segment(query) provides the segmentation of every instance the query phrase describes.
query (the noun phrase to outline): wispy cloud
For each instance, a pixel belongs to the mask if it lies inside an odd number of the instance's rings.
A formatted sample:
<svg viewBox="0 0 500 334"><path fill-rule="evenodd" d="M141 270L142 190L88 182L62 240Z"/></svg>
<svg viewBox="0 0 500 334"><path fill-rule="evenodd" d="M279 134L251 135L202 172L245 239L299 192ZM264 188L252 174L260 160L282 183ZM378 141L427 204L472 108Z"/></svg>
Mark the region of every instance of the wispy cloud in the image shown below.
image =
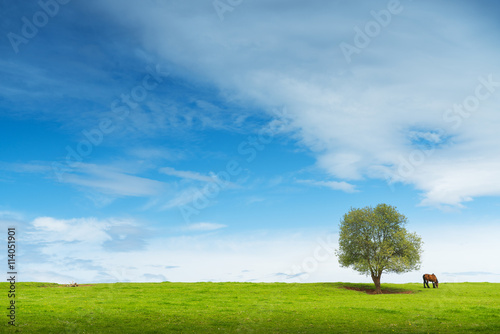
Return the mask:
<svg viewBox="0 0 500 334"><path fill-rule="evenodd" d="M168 269L176 269L181 267L179 266L166 266L163 268Z"/></svg>
<svg viewBox="0 0 500 334"><path fill-rule="evenodd" d="M159 208L162 210L166 210L181 207L188 204L194 203L198 200L203 199L204 203L206 201L206 197L201 190L195 187L190 187L183 190L179 193L173 198L169 200Z"/></svg>
<svg viewBox="0 0 500 334"><path fill-rule="evenodd" d="M215 182L215 179L209 176L206 176L196 172L191 171L187 171L175 170L174 168L168 167L164 167L159 170L159 171L164 174L181 178L205 182Z"/></svg>
<svg viewBox="0 0 500 334"><path fill-rule="evenodd" d="M227 226L227 225L215 223L203 222L199 222L201 223L196 223L188 225L185 229L185 230L195 232L213 231L228 227Z"/></svg>
<svg viewBox="0 0 500 334"><path fill-rule="evenodd" d="M295 274L277 273L276 272L275 276L284 278L285 280L296 279L294 278L299 278L300 276L307 275L307 272L302 272Z"/></svg>
<svg viewBox="0 0 500 334"><path fill-rule="evenodd" d="M265 202L267 200L263 197L253 196L250 197L246 199L246 204L249 205L257 203Z"/></svg>
<svg viewBox="0 0 500 334"><path fill-rule="evenodd" d="M24 216L22 213L12 211L0 210L0 219L19 220L23 220Z"/></svg>
<svg viewBox="0 0 500 334"><path fill-rule="evenodd" d="M324 181L304 180L297 180L298 183L321 187L325 187L329 188L333 190L338 190L343 191L348 193L352 193L357 191L355 185L343 181L337 182L339 181Z"/></svg>
<svg viewBox="0 0 500 334"><path fill-rule="evenodd" d="M51 172L50 164L43 162L37 161L26 163L14 163L4 162L0 161L0 169L11 172L20 173L46 173Z"/></svg>
<svg viewBox="0 0 500 334"><path fill-rule="evenodd" d="M108 194L122 196L150 196L158 194L164 189L166 185L159 181L149 179L127 174L127 173L112 169L105 166L91 165L86 165L86 167L80 169L81 174L72 173L68 173L63 177L63 182L89 188Z"/></svg>
<svg viewBox="0 0 500 334"><path fill-rule="evenodd" d="M159 181L134 175L133 174L137 173L137 168L121 168L111 164L107 165L80 163L73 168L64 170L62 176L58 181L87 189L87 190L109 195L143 197L157 195L167 188L167 184ZM1 162L0 168L13 173L23 173L44 174L49 178L55 179L53 175L54 170L48 162L16 163L9 163ZM124 163L124 165L130 167L131 164Z"/></svg>
<svg viewBox="0 0 500 334"><path fill-rule="evenodd" d="M137 147L132 149L127 152L132 156L142 159L156 161L154 160L165 161L163 160L171 161L184 159L186 155L184 152L177 150L170 150L162 148L146 147Z"/></svg>

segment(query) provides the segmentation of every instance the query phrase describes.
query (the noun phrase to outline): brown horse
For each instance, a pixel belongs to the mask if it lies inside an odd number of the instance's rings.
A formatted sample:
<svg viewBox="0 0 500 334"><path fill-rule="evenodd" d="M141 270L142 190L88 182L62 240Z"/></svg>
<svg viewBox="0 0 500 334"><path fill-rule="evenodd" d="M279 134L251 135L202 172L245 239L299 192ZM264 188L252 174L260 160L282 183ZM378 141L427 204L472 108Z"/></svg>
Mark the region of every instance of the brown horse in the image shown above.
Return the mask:
<svg viewBox="0 0 500 334"><path fill-rule="evenodd" d="M433 274L432 275L428 274L424 274L423 277L424 284L424 288L430 288L430 287L428 283L429 281L432 282L433 286L433 288L438 288L438 281L437 277Z"/></svg>

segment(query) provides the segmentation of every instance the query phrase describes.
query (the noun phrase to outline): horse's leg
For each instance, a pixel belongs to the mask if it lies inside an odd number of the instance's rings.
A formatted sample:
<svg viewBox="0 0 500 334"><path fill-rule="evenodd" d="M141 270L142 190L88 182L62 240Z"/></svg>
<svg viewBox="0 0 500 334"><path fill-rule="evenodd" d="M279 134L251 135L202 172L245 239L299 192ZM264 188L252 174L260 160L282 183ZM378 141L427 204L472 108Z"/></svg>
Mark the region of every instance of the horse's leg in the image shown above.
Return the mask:
<svg viewBox="0 0 500 334"><path fill-rule="evenodd" d="M432 281L433 287L434 288L436 288L435 283L435 281Z"/></svg>
<svg viewBox="0 0 500 334"><path fill-rule="evenodd" d="M423 283L425 289L426 287L426 283L425 274L423 277Z"/></svg>

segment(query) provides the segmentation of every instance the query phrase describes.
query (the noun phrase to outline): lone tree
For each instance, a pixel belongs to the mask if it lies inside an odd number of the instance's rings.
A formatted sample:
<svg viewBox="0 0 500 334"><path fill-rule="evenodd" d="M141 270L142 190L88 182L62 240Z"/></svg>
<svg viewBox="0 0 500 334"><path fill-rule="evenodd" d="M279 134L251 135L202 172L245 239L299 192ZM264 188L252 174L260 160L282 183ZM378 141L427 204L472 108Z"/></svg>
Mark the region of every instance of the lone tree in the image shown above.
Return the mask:
<svg viewBox="0 0 500 334"><path fill-rule="evenodd" d="M420 257L422 250L422 240L417 234L408 232L404 226L407 222L407 218L396 210L396 207L384 204L379 204L375 208L369 207L358 209L351 209L340 222L339 248L337 254L341 267L351 267L362 274L370 274L375 285L375 293L380 294L381 290L380 279L383 272L403 273L420 269Z"/></svg>

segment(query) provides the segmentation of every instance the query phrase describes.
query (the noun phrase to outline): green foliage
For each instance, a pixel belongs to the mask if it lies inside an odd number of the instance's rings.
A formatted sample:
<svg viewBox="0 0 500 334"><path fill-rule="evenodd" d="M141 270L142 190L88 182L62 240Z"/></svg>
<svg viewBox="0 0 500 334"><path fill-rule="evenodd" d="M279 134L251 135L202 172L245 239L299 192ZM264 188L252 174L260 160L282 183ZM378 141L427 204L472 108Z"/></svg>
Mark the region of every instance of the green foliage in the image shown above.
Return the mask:
<svg viewBox="0 0 500 334"><path fill-rule="evenodd" d="M415 233L408 232L404 226L407 222L407 218L398 212L395 207L380 203L376 208L367 207L359 209L351 209L343 218L340 223L339 247L337 254L341 266L350 267L363 274L369 275L379 279L383 272L403 273L419 269L422 246L421 238Z"/></svg>
<svg viewBox="0 0 500 334"><path fill-rule="evenodd" d="M372 295L343 288L347 287L365 289L374 286L365 284L331 283L297 284L267 283L134 283L100 284L72 288L52 284L30 283L18 283L17 308L17 326L10 329L5 320L0 325L0 333L198 333L471 333L500 333L500 284L482 283L441 283L439 289L424 289L420 282L408 284L387 284L383 287L394 292L411 291L411 294L394 294ZM6 313L7 294L0 294L0 304ZM7 283L0 283L0 291L8 290Z"/></svg>

